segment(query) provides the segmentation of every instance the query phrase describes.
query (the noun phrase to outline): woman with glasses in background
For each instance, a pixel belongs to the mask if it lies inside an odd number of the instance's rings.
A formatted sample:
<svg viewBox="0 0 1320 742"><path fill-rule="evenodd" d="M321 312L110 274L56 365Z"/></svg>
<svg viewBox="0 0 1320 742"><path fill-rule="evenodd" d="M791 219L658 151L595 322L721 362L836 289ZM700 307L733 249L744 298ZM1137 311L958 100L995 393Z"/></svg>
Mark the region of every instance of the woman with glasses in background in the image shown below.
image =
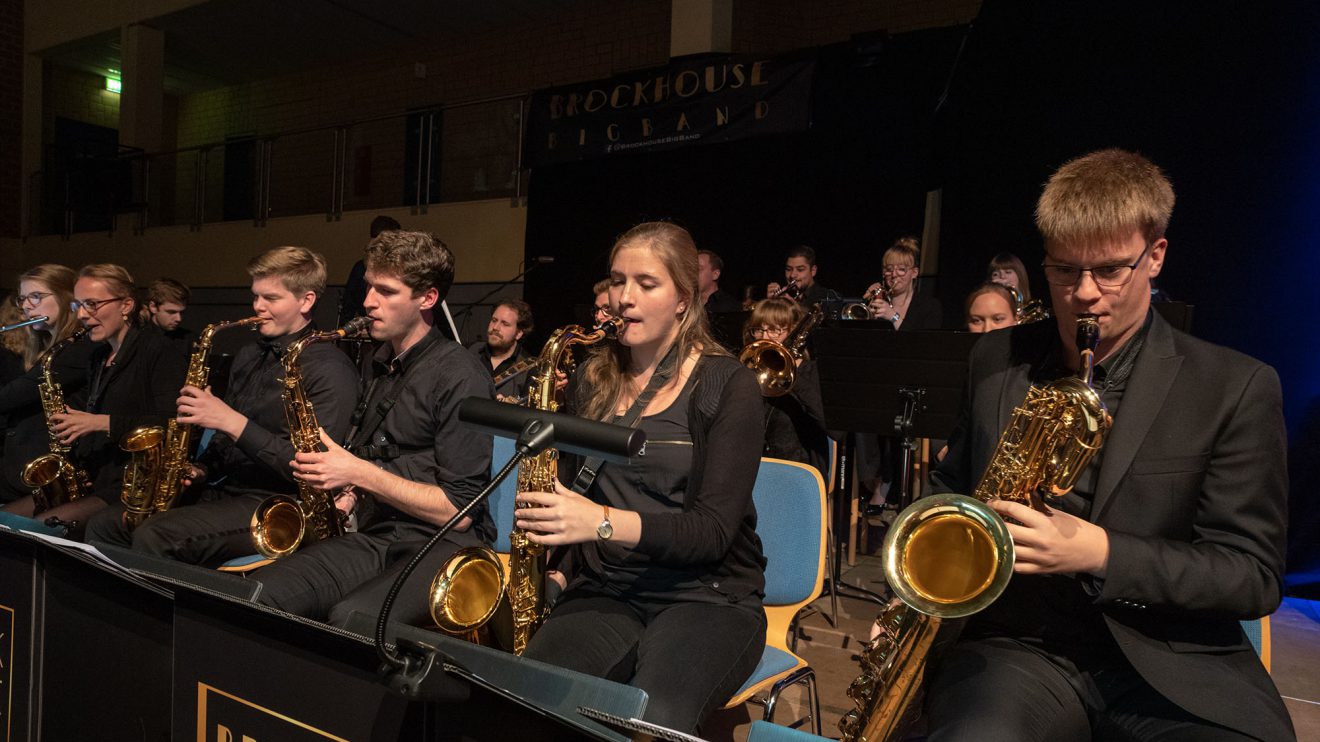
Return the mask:
<svg viewBox="0 0 1320 742"><path fill-rule="evenodd" d="M0 461L0 500L7 503L31 495L31 488L22 483L22 472L27 463L49 451L49 438L38 389L42 377L41 358L52 345L69 337L80 327L75 314L69 308L77 275L71 268L55 264L40 264L21 274L17 295L13 296L12 305L18 313L17 322L45 316L44 321L12 331L7 335L21 340L22 375L0 386L0 412L7 420L4 436L3 457ZM92 343L83 340L66 347L52 362L52 377L61 388L66 400L81 399L85 386Z"/></svg>
<svg viewBox="0 0 1320 742"><path fill-rule="evenodd" d="M824 478L828 471L828 434L825 429L819 377L814 359L805 357L798 361L793 388L788 394L777 397L763 396L766 425L764 455L799 462L816 467ZM790 341L789 335L806 314L801 303L785 298L769 298L755 303L744 327L743 337L744 347L758 340L769 340L783 345Z"/></svg>
<svg viewBox="0 0 1320 742"><path fill-rule="evenodd" d="M897 239L885 252L882 259L883 279L888 288L888 300L884 295L879 282L871 284L866 293L874 296L869 305L876 318L889 320L896 329L909 330L939 329L942 322L942 311L939 301L929 296L917 293L915 285L918 274L919 245L915 237L907 236Z"/></svg>
<svg viewBox="0 0 1320 742"><path fill-rule="evenodd" d="M95 345L88 362L86 391L75 400L66 395L67 412L52 415L52 427L63 443L72 446L72 461L90 476L92 483L91 495L38 513L30 496L5 507L10 512L81 525L93 513L119 498L123 465L129 457L118 446L127 432L144 425L162 426L175 414L176 402L185 377L187 358L184 348L162 336L138 329L133 277L120 265L93 263L80 270L69 307L88 332L87 338Z"/></svg>

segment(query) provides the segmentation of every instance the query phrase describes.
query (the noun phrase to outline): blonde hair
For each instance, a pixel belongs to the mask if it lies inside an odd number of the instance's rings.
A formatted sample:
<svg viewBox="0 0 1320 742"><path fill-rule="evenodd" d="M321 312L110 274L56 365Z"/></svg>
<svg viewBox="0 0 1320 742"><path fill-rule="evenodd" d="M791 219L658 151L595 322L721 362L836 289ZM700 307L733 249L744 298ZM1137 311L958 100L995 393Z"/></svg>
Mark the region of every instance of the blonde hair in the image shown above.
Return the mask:
<svg viewBox="0 0 1320 742"><path fill-rule="evenodd" d="M1141 155L1114 148L1094 152L1068 161L1049 178L1039 199L1036 210L1036 226L1047 242L1071 243L1097 240L1126 239L1133 229L1140 230L1148 245L1164 236L1174 206L1175 196L1170 181L1160 168Z"/></svg>
<svg viewBox="0 0 1320 742"><path fill-rule="evenodd" d="M277 276L286 289L297 297L311 291L319 298L325 291L327 271L325 259L318 253L301 246L280 246L269 249L251 259L247 265L247 271L252 279L256 279Z"/></svg>
<svg viewBox="0 0 1320 742"><path fill-rule="evenodd" d="M889 262L890 258L907 259L901 262L910 262L913 267L919 267L919 259L920 251L918 239L912 236L903 236L896 239L882 255L882 265Z"/></svg>
<svg viewBox="0 0 1320 742"><path fill-rule="evenodd" d="M0 325L6 326L20 322L24 320L21 308L17 306L14 300L18 294L9 294L0 308ZM22 358L26 349L26 339L24 335L13 331L0 334L0 346Z"/></svg>
<svg viewBox="0 0 1320 742"><path fill-rule="evenodd" d="M646 222L633 227L617 239L610 253L609 262L611 266L619 252L626 248L643 248L649 250L664 266L674 284L679 297L686 305L680 319L676 339L677 357L680 364L695 350L704 355L729 355L711 337L703 304L697 300L698 270L697 250L691 235L686 229L669 222ZM583 377L594 393L579 414L590 419L605 420L611 417L628 384L624 372L630 357L630 349L616 341L596 347L582 366Z"/></svg>
<svg viewBox="0 0 1320 742"><path fill-rule="evenodd" d="M32 325L24 329L24 347L22 353L25 369L30 369L51 345L73 334L80 325L74 312L70 308L78 275L70 268L62 265L46 263L35 266L22 273L19 281L33 281L43 284L56 298L60 313L58 317L47 323L52 329L35 330Z"/></svg>
<svg viewBox="0 0 1320 742"><path fill-rule="evenodd" d="M787 332L796 327L806 313L799 303L784 298L773 297L755 302L743 330L744 345L754 341L753 330L763 325L774 327L783 327Z"/></svg>
<svg viewBox="0 0 1320 742"><path fill-rule="evenodd" d="M103 263L84 266L78 273L78 279L88 278L100 281L117 297L122 297L123 302L121 313L126 323L133 327L140 325L141 318L136 310L138 301L135 281L127 269L117 264Z"/></svg>

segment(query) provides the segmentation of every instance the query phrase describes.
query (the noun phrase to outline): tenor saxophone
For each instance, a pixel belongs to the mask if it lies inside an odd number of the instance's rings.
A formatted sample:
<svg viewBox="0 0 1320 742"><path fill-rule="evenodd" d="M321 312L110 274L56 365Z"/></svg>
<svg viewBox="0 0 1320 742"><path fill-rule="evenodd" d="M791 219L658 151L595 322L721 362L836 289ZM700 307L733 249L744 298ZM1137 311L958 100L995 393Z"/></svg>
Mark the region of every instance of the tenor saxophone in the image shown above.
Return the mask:
<svg viewBox="0 0 1320 742"><path fill-rule="evenodd" d="M182 490L182 483L189 470L189 457L194 425L179 423L177 419L170 419L163 430L158 426L140 427L129 432L121 443L121 448L132 455L126 466L121 491L121 501L125 508L125 523L130 529L140 525L147 517L172 508ZM215 333L233 327L255 327L266 320L255 316L240 320L208 324L193 344L185 384L204 389L209 381L209 359Z"/></svg>
<svg viewBox="0 0 1320 742"><path fill-rule="evenodd" d="M1007 586L1014 564L1014 547L1003 520L984 503L1001 498L1039 508L1041 496L1060 497L1068 493L1106 438L1113 420L1090 382L1099 330L1095 317L1079 317L1076 343L1081 355L1079 374L1029 389L1025 401L1016 408L972 497L950 494L922 498L905 509L891 525L882 548L886 580L901 603L889 606L877 620L883 632L861 652L861 673L847 690L856 707L838 722L843 741L888 742L901 738L906 726L917 717L912 704L923 681L927 657L941 621L970 615L989 605Z"/></svg>
<svg viewBox="0 0 1320 742"><path fill-rule="evenodd" d="M276 559L296 551L305 541L317 541L344 535L346 517L335 507L335 493L318 489L299 479L297 496L279 494L270 496L261 503L251 517L250 530L255 548L264 557ZM307 395L302 378L301 355L306 348L314 343L337 340L360 333L367 328L371 320L365 316L356 318L334 331L310 333L290 345L283 359L284 373L283 404L294 452L311 453L323 450L313 404Z"/></svg>
<svg viewBox="0 0 1320 742"><path fill-rule="evenodd" d="M39 513L87 495L92 488L88 474L70 462L70 446L61 442L55 430L53 416L67 411L61 386L54 380L52 369L53 360L61 352L88 333L89 329L84 326L68 337L52 345L40 359L42 379L37 386L48 431L50 451L29 462L25 467L21 476L23 483L32 488L35 512Z"/></svg>
<svg viewBox="0 0 1320 742"><path fill-rule="evenodd" d="M507 612L511 619L489 627L490 642L520 655L547 615L545 592L546 547L533 542L515 524L510 534L509 572L506 579L499 557L487 547L469 547L458 550L444 563L431 584L428 597L431 616L442 631L478 641L482 629L498 614ZM557 373L571 362L570 349L576 345L593 345L615 335L624 323L621 318L609 318L588 332L582 326L572 325L555 331L538 356L529 380L526 407L556 412L555 389ZM557 478L557 450L548 449L520 463L517 474L517 491L552 491Z"/></svg>

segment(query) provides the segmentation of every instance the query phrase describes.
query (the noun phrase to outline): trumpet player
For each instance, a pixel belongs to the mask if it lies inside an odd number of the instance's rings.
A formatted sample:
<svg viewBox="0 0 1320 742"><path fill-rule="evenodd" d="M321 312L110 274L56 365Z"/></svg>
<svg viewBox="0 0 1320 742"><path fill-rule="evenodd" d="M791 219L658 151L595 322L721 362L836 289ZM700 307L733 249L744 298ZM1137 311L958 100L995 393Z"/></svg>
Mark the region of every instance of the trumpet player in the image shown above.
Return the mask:
<svg viewBox="0 0 1320 742"><path fill-rule="evenodd" d="M785 281L783 285L773 282L767 285L766 293L767 297L786 295L794 297L804 305L809 307L826 300L832 292L816 281L817 267L816 251L808 245L799 245L789 250L786 256L784 268Z"/></svg>
<svg viewBox="0 0 1320 742"><path fill-rule="evenodd" d="M915 282L919 272L919 245L915 237L907 236L896 240L883 254L883 282L871 283L865 294L871 296L870 307L874 316L891 322L896 329L911 330L923 330L938 329L942 322L942 311L938 300L916 291Z"/></svg>
<svg viewBox="0 0 1320 742"><path fill-rule="evenodd" d="M311 315L326 285L326 263L320 254L300 246L280 246L265 251L248 261L253 313L265 321L257 326L258 341L243 345L232 364L224 399L214 394L208 386L186 385L176 391L176 414L178 422L216 431L208 446L198 456L185 479L191 490L185 497L191 504L155 514L131 532L125 522L121 502L94 517L88 525L87 540L105 542L192 564L211 566L254 552L247 528L254 509L271 494L292 494L297 490L289 463L294 453L281 399L283 387L282 356L292 343L316 329ZM345 353L325 343L308 348L304 384L315 407L319 421L332 437L345 435L357 390L357 373Z"/></svg>
<svg viewBox="0 0 1320 742"><path fill-rule="evenodd" d="M322 432L323 453L298 453L290 463L295 476L320 491L338 492L337 507L356 516L357 531L309 544L257 572L264 587L259 601L300 616L343 624L354 611L376 614L395 576L445 522L480 492L489 479L492 440L459 426L456 408L468 396L494 397L490 375L476 356L435 327L436 308L453 283L454 259L445 244L426 232L384 231L368 244L365 258L367 290L364 307L372 338L380 343L365 374L366 388L355 409L345 447ZM491 542L495 528L485 507L479 505L429 556L401 592L394 613L401 621L417 623L429 618L426 585L441 563L460 547Z"/></svg>
<svg viewBox="0 0 1320 742"><path fill-rule="evenodd" d="M1057 318L986 335L971 353L967 399L944 460L932 477L934 491L968 492L979 478L1009 417L1031 384L1073 374L1080 363L1073 332L1078 316L1096 316L1101 332L1093 384L1115 421L1102 451L1083 471L1073 491L1040 511L996 499L989 504L1006 520L1016 553L1014 575L1003 595L967 622L952 649L930 670L926 704L929 739L1032 740L1082 739L1293 740L1295 734L1280 696L1238 624L1271 613L1281 601L1286 511L1285 445L1279 381L1273 369L1245 355L1192 338L1174 329L1150 308L1150 282L1161 274L1170 245L1165 233L1174 203L1173 187L1160 169L1141 155L1110 148L1065 163L1046 183L1035 213L1044 242L1043 268Z"/></svg>

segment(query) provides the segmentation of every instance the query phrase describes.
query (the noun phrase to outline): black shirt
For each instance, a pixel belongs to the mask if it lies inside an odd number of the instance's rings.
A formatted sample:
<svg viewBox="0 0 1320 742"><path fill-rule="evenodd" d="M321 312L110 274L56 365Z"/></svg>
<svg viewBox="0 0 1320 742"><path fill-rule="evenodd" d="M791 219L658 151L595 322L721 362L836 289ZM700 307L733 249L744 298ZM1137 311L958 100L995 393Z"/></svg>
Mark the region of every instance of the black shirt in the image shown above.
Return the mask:
<svg viewBox="0 0 1320 742"><path fill-rule="evenodd" d="M707 298L704 307L707 314L714 313L737 312L742 311L742 306L741 302L722 290L718 289Z"/></svg>
<svg viewBox="0 0 1320 742"><path fill-rule="evenodd" d="M198 462L207 468L209 481L230 492L292 493L298 490L289 465L294 453L282 399L284 373L282 361L290 345L296 340L317 330L313 322L300 330L277 338L262 338L239 349L231 368L225 398L228 405L249 419L237 441L218 431ZM300 358L303 389L312 403L318 423L333 440L342 441L347 433L357 394L358 374L345 353L331 342L318 342L305 346Z"/></svg>
<svg viewBox="0 0 1320 742"><path fill-rule="evenodd" d="M458 406L468 396L494 398L491 377L477 357L433 327L427 335L397 358L392 358L392 345L384 344L375 352L366 376L366 398L355 413L355 428L349 439L350 451L407 480L441 486L454 507L460 508L472 500L489 481L493 439L466 426L458 420ZM447 538L455 544L466 545L491 542L496 530L484 503L470 514L474 526L465 532L452 531ZM418 523L422 521L368 496L361 504L360 521L392 519Z"/></svg>
<svg viewBox="0 0 1320 742"><path fill-rule="evenodd" d="M778 397L764 397L766 427L765 452L767 456L803 463L816 467L824 476L828 470L828 435L824 426L823 404L817 367L813 359L806 359L796 369L794 386L789 394Z"/></svg>
<svg viewBox="0 0 1320 742"><path fill-rule="evenodd" d="M492 358L487 342L481 341L469 346L469 350L475 353L481 360L484 368L488 370L492 379L508 371L516 365L530 358L520 343L516 346L514 353L508 357L497 366L491 367ZM527 379L532 369L528 367L522 371L509 377L495 386L496 393L508 397L520 397L526 393Z"/></svg>

